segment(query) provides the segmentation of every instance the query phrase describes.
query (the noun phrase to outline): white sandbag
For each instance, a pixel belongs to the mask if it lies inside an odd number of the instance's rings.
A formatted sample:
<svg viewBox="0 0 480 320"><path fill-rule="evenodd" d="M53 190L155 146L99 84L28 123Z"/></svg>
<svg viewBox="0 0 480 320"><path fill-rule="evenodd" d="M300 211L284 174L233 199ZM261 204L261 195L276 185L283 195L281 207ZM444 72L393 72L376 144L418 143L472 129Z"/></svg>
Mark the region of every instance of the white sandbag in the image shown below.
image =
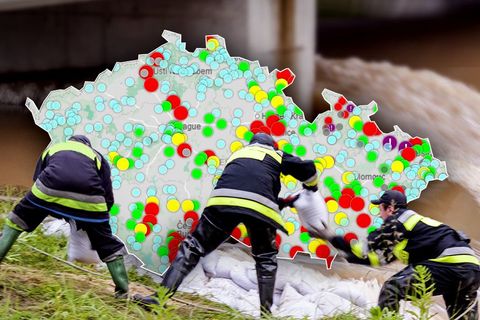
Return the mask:
<svg viewBox="0 0 480 320"><path fill-rule="evenodd" d="M70 220L70 235L68 243L68 261L76 261L89 264L98 264L102 263L96 251L92 250L90 241L87 234L85 230L77 230L77 228L74 220Z"/></svg>
<svg viewBox="0 0 480 320"><path fill-rule="evenodd" d="M297 200L295 200L293 204L296 209L298 213L301 224L311 233L316 236L322 235L322 231L326 229L328 220L328 214L325 202L323 198L319 192L315 192L308 190L304 189L299 192L299 196Z"/></svg>
<svg viewBox="0 0 480 320"><path fill-rule="evenodd" d="M231 269L230 276L230 277L234 283L238 285L240 287L248 291L253 290L258 290L258 286L256 281L254 282L249 279L248 272L248 264L240 264L235 266Z"/></svg>
<svg viewBox="0 0 480 320"><path fill-rule="evenodd" d="M70 234L70 227L68 223L64 220L62 219L51 218L53 219L45 219L45 221L42 226L42 230L44 235L51 236L49 235L58 236L63 236L68 237Z"/></svg>

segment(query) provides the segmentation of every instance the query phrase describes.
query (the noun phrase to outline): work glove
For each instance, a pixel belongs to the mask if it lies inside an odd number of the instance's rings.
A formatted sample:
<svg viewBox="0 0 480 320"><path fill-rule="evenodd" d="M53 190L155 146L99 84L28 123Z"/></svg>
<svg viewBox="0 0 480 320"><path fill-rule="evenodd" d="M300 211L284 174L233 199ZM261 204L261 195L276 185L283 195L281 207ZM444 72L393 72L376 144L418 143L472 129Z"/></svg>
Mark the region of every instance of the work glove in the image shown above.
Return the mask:
<svg viewBox="0 0 480 320"><path fill-rule="evenodd" d="M279 209L281 210L286 207L291 207L295 206L292 204L298 199L299 195L300 194L295 194L297 195L291 195L288 197L287 198L283 198L279 197L278 200Z"/></svg>
<svg viewBox="0 0 480 320"><path fill-rule="evenodd" d="M303 189L308 190L313 192L317 192L318 191L318 187L317 185L311 186L307 186L306 184L302 184Z"/></svg>
<svg viewBox="0 0 480 320"><path fill-rule="evenodd" d="M324 230L307 230L310 236L316 238L322 239L330 242L335 236L335 235L326 225Z"/></svg>

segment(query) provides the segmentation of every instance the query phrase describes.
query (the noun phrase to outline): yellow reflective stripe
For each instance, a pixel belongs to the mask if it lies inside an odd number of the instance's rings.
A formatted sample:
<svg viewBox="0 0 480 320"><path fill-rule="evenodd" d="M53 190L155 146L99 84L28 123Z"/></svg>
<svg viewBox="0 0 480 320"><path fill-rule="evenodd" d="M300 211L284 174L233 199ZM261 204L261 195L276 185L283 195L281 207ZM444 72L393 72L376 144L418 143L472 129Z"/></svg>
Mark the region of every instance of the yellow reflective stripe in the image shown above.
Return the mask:
<svg viewBox="0 0 480 320"><path fill-rule="evenodd" d="M480 263L477 257L476 256L468 255L454 255L450 256L447 256L433 259L429 259L429 261L439 262L444 263L472 263L478 265L480 265Z"/></svg>
<svg viewBox="0 0 480 320"><path fill-rule="evenodd" d="M66 141L68 142L59 143L54 145L48 149L42 155L42 161L46 156L47 154L52 155L60 151L74 151L82 154L94 161L95 161L98 169L102 168L101 167L101 162L98 158L97 154L89 147L81 142L73 141Z"/></svg>
<svg viewBox="0 0 480 320"><path fill-rule="evenodd" d="M369 251L368 256L370 263L370 265L375 266L380 266L380 260L378 255L374 252L370 252Z"/></svg>
<svg viewBox="0 0 480 320"><path fill-rule="evenodd" d="M256 147L249 147L247 146L233 153L227 161L227 164L236 159L241 158L248 158L257 160L262 161L264 160L266 154L267 154L273 158L278 162L281 163L282 161L282 157L277 153L274 150L270 150L266 148Z"/></svg>
<svg viewBox="0 0 480 320"><path fill-rule="evenodd" d="M9 227L18 231L19 231L23 232L24 230L16 224L13 222L8 218L5 220L5 224Z"/></svg>
<svg viewBox="0 0 480 320"><path fill-rule="evenodd" d="M427 217L423 217L421 220L421 222L433 227L438 227L438 226L442 225L442 223L433 219Z"/></svg>
<svg viewBox="0 0 480 320"><path fill-rule="evenodd" d="M412 231L413 229L419 221L421 221L424 217L418 214L414 214L403 223L407 231Z"/></svg>
<svg viewBox="0 0 480 320"><path fill-rule="evenodd" d="M59 204L66 207L87 211L96 212L103 212L107 211L107 207L106 203L89 203L81 201L58 197L54 197L46 194L42 192L33 184L31 191L36 197L47 202Z"/></svg>
<svg viewBox="0 0 480 320"><path fill-rule="evenodd" d="M355 242L357 243L352 243L350 244L352 253L357 257L362 259L364 258L362 246L359 242Z"/></svg>
<svg viewBox="0 0 480 320"><path fill-rule="evenodd" d="M407 264L408 264L409 257L409 253L403 249L407 248L406 247L408 242L408 239L404 239L404 240L394 246L393 251L393 253L402 263Z"/></svg>
<svg viewBox="0 0 480 320"><path fill-rule="evenodd" d="M222 206L231 206L242 207L246 208L251 209L260 213L272 220L281 226L285 229L285 223L282 218L280 214L274 210L256 202L251 200L243 199L228 197L213 197L208 200L206 207L215 205Z"/></svg>

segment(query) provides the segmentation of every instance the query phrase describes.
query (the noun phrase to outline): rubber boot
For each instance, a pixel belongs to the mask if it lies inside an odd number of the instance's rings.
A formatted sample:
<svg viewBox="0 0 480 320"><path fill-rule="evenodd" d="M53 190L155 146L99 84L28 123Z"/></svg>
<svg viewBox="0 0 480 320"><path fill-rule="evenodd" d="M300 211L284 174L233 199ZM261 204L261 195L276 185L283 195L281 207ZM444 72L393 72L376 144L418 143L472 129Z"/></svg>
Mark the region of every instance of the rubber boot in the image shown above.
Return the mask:
<svg viewBox="0 0 480 320"><path fill-rule="evenodd" d="M1 235L0 242L0 263L1 263L6 255L9 251L12 246L19 236L23 231L19 228L18 229L13 227L8 224L5 224L4 229Z"/></svg>
<svg viewBox="0 0 480 320"><path fill-rule="evenodd" d="M115 284L115 297L121 299L128 299L128 275L124 264L124 260L122 256L121 256L112 261L106 262L109 271ZM139 304L149 310L151 305L159 305L158 300L151 296L144 296L136 294L131 297L131 301Z"/></svg>
<svg viewBox="0 0 480 320"><path fill-rule="evenodd" d="M269 253L264 253L253 256L256 262L256 268L258 284L260 303L260 310L262 315L271 315L271 307L273 303L273 299L274 289L276 277L277 267L276 252L271 252Z"/></svg>

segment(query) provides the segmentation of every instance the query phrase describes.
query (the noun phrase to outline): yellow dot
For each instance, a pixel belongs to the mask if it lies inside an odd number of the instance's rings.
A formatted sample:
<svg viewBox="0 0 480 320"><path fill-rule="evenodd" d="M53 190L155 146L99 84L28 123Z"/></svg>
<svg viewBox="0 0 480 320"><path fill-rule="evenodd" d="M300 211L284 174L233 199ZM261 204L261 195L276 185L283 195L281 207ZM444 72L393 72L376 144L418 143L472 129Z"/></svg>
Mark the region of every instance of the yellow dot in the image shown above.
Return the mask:
<svg viewBox="0 0 480 320"><path fill-rule="evenodd" d="M148 229L146 225L142 223L140 223L135 226L134 231L135 233L139 233L138 232L146 234Z"/></svg>
<svg viewBox="0 0 480 320"><path fill-rule="evenodd" d="M335 222L337 225L341 225L341 220L345 218L347 218L347 214L343 212L340 212L336 214L334 218Z"/></svg>
<svg viewBox="0 0 480 320"><path fill-rule="evenodd" d="M177 132L172 136L172 140L173 144L177 146L187 141L187 135L183 133L179 133Z"/></svg>
<svg viewBox="0 0 480 320"><path fill-rule="evenodd" d="M329 200L328 202L327 200L326 207L327 205L327 210L331 213L335 212L337 211L339 206L337 202L338 201L333 200Z"/></svg>
<svg viewBox="0 0 480 320"><path fill-rule="evenodd" d="M255 94L260 91L261 91L261 87L257 85L253 85L255 86L250 87L249 92L250 93L255 96Z"/></svg>
<svg viewBox="0 0 480 320"><path fill-rule="evenodd" d="M263 100L268 98L268 94L265 91L261 90L262 91L258 91L255 95L255 101L259 103L263 101Z"/></svg>
<svg viewBox="0 0 480 320"><path fill-rule="evenodd" d="M112 151L113 152L109 152L108 157L109 155L110 162L112 162L113 164L114 158L118 155L120 155L116 152Z"/></svg>
<svg viewBox="0 0 480 320"><path fill-rule="evenodd" d="M350 127L354 128L355 123L359 121L362 121L360 117L358 116L353 116L349 119L349 123Z"/></svg>
<svg viewBox="0 0 480 320"><path fill-rule="evenodd" d="M242 148L243 146L243 144L242 143L238 141L235 141L230 144L230 148L231 152L234 152Z"/></svg>
<svg viewBox="0 0 480 320"><path fill-rule="evenodd" d="M394 172L402 172L404 170L404 166L402 162L398 160L396 160L392 162L391 166L391 170Z"/></svg>
<svg viewBox="0 0 480 320"><path fill-rule="evenodd" d="M282 97L280 96L276 96L274 97L273 97L271 101L271 105L275 108L279 107L279 106L284 104L284 101Z"/></svg>
<svg viewBox="0 0 480 320"><path fill-rule="evenodd" d="M298 214L297 210L295 209L297 208L290 208L291 212L295 213L293 214Z"/></svg>
<svg viewBox="0 0 480 320"><path fill-rule="evenodd" d="M159 204L159 200L158 198L154 196L149 196L151 197L148 197L146 202L149 203L156 203L157 205Z"/></svg>
<svg viewBox="0 0 480 320"><path fill-rule="evenodd" d="M323 158L317 157L319 158L314 159L324 168L326 168L327 163L325 159Z"/></svg>
<svg viewBox="0 0 480 320"><path fill-rule="evenodd" d="M243 139L245 134L248 130L249 129L245 126L240 126L238 127L237 128L235 132L237 137L237 138L242 139Z"/></svg>
<svg viewBox="0 0 480 320"><path fill-rule="evenodd" d="M212 38L207 41L207 49L211 51L212 51L216 50L219 45L219 43L217 39Z"/></svg>
<svg viewBox="0 0 480 320"><path fill-rule="evenodd" d="M192 200L184 200L181 205L182 209L184 212L193 211L194 207L194 204Z"/></svg>
<svg viewBox="0 0 480 320"><path fill-rule="evenodd" d="M214 165L212 166L218 167L220 164L220 159L216 156L210 156L207 160L207 164L210 165Z"/></svg>
<svg viewBox="0 0 480 320"><path fill-rule="evenodd" d="M129 167L129 162L127 158L122 157L122 158L117 161L117 168L122 171L124 171L128 169Z"/></svg>
<svg viewBox="0 0 480 320"><path fill-rule="evenodd" d="M290 235L294 233L295 231L295 225L291 222L286 222L285 224L285 228L287 231L288 235Z"/></svg>
<svg viewBox="0 0 480 320"><path fill-rule="evenodd" d="M284 145L285 145L289 142L287 140L283 139L282 139L277 142L277 143L280 150L283 149Z"/></svg>
<svg viewBox="0 0 480 320"><path fill-rule="evenodd" d="M426 167L422 167L418 170L417 174L420 179L423 179L424 178L424 174L427 172L429 172L429 169Z"/></svg>
<svg viewBox="0 0 480 320"><path fill-rule="evenodd" d="M320 171L321 173L324 169L324 168L322 164L318 162L314 162L316 169Z"/></svg>
<svg viewBox="0 0 480 320"><path fill-rule="evenodd" d="M323 240L319 239L313 239L308 245L308 249L311 253L315 253L317 248L321 245L327 243Z"/></svg>
<svg viewBox="0 0 480 320"><path fill-rule="evenodd" d="M287 185L289 183L294 183L296 186L297 182L297 178L296 180L293 176L289 175L286 175L288 176L285 176L284 180L284 184Z"/></svg>
<svg viewBox="0 0 480 320"><path fill-rule="evenodd" d="M243 224L239 224L238 227L241 232L241 237L244 238L248 236L248 234L246 226Z"/></svg>
<svg viewBox="0 0 480 320"><path fill-rule="evenodd" d="M325 167L325 168L329 169L327 168L332 168L334 165L335 161L333 157L329 155L325 156L322 158L324 159L326 164Z"/></svg>
<svg viewBox="0 0 480 320"><path fill-rule="evenodd" d="M287 85L288 87L288 84L287 80L283 79L277 79L275 83L275 86L281 85L286 87Z"/></svg>
<svg viewBox="0 0 480 320"><path fill-rule="evenodd" d="M345 184L349 184L353 181L355 177L353 173L349 171L347 171L342 174L342 182Z"/></svg>
<svg viewBox="0 0 480 320"><path fill-rule="evenodd" d="M167 201L167 209L171 212L175 212L179 210L180 206L180 204L178 200L175 199L171 199Z"/></svg>

